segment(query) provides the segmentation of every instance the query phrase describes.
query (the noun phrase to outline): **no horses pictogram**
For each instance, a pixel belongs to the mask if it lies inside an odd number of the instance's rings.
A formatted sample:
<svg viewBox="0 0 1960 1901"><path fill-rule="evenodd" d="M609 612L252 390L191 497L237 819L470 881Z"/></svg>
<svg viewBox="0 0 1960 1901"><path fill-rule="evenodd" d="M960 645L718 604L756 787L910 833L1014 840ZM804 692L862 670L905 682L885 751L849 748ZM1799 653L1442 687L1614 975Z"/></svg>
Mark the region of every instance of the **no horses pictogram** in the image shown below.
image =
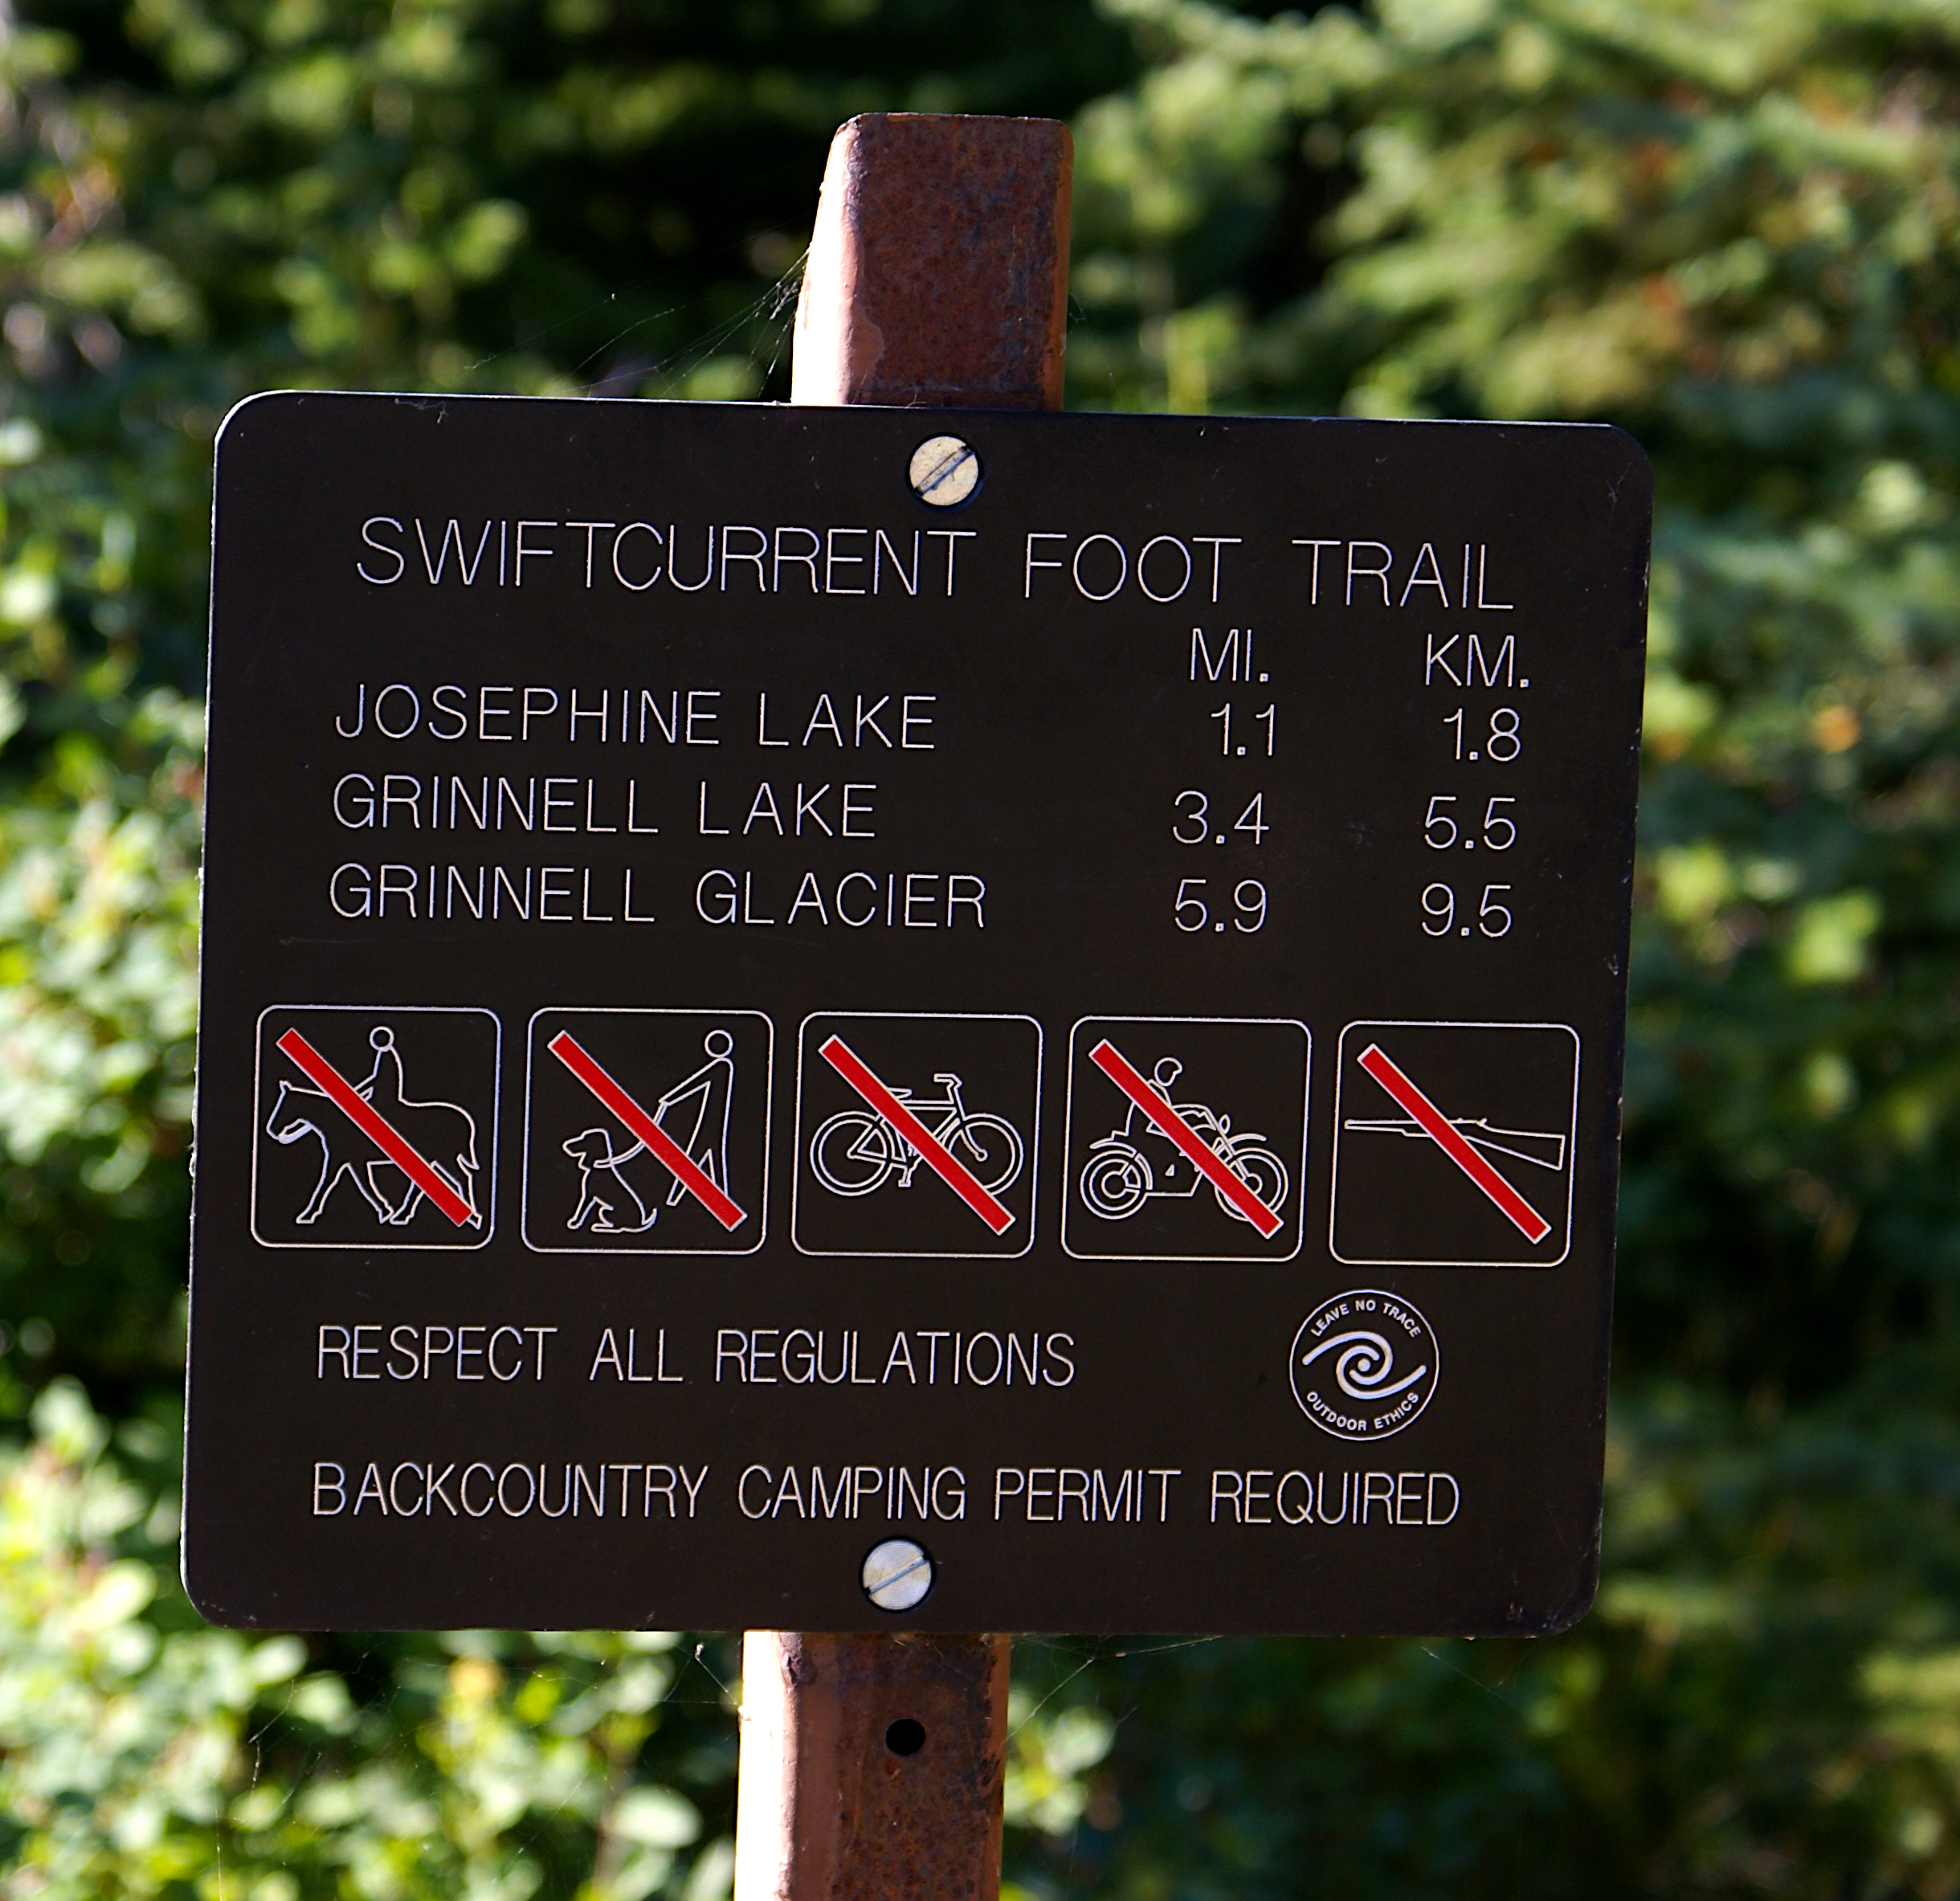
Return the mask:
<svg viewBox="0 0 1960 1901"><path fill-rule="evenodd" d="M500 1034L495 1016L475 1008L276 1007L261 1016L252 1204L253 1233L267 1246L475 1248L488 1240L492 1225Z"/></svg>

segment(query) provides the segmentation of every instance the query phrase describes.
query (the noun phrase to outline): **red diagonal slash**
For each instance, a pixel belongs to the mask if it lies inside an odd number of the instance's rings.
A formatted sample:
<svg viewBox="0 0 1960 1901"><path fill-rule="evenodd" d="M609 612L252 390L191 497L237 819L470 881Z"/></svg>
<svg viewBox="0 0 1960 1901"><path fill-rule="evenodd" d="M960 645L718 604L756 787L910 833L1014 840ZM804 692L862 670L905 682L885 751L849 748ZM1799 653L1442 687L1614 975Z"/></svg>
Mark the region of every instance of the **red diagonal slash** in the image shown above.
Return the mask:
<svg viewBox="0 0 1960 1901"><path fill-rule="evenodd" d="M288 1029L276 1044L421 1190L455 1226L479 1224L480 1216L442 1177L296 1029Z"/></svg>
<svg viewBox="0 0 1960 1901"><path fill-rule="evenodd" d="M819 1053L855 1090L881 1115L998 1237L1013 1224L1016 1217L966 1169L890 1089L837 1036L832 1034L820 1048Z"/></svg>
<svg viewBox="0 0 1960 1901"><path fill-rule="evenodd" d="M746 1213L717 1184L568 1032L561 1032L546 1047L657 1158L729 1232L747 1219Z"/></svg>
<svg viewBox="0 0 1960 1901"><path fill-rule="evenodd" d="M1551 1226L1468 1141L1377 1045L1371 1044L1358 1058L1359 1064L1422 1128L1533 1245L1540 1242L1551 1232Z"/></svg>
<svg viewBox="0 0 1960 1901"><path fill-rule="evenodd" d="M1268 1240L1284 1225L1281 1220L1144 1078L1105 1038L1091 1053L1091 1060L1256 1228Z"/></svg>

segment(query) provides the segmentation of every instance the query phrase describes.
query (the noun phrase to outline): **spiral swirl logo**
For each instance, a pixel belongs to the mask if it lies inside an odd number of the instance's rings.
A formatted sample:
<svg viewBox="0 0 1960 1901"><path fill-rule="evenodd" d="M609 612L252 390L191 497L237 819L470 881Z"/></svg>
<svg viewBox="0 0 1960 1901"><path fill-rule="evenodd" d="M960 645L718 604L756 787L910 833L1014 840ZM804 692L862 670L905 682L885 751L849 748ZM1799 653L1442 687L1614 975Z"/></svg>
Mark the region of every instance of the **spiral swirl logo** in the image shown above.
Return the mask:
<svg viewBox="0 0 1960 1901"><path fill-rule="evenodd" d="M1427 1406L1436 1388L1439 1357L1435 1335L1426 1318L1407 1300L1378 1290L1354 1290L1328 1298L1302 1323L1292 1342L1290 1375L1292 1392L1303 1412L1324 1432L1345 1441L1366 1441L1389 1437L1411 1424Z"/></svg>

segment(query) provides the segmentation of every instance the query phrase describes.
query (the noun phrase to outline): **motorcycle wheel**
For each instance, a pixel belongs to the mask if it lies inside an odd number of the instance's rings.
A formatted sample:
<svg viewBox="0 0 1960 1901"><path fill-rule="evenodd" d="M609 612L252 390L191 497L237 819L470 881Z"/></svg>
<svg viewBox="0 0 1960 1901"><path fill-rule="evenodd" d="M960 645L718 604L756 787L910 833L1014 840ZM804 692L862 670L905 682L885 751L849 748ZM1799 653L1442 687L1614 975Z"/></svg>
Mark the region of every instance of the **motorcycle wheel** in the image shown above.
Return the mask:
<svg viewBox="0 0 1960 1901"><path fill-rule="evenodd" d="M1226 1155L1227 1163L1267 1208L1277 1213L1285 1199L1289 1183L1285 1167L1268 1150L1250 1148ZM1226 1195L1215 1188L1214 1192L1220 1207L1231 1219L1248 1222L1248 1218Z"/></svg>
<svg viewBox="0 0 1960 1901"><path fill-rule="evenodd" d="M1123 1220L1137 1212L1143 1205L1150 1189L1150 1176L1146 1163L1133 1151L1113 1149L1093 1155L1083 1171L1080 1185L1083 1200L1092 1211L1105 1220Z"/></svg>

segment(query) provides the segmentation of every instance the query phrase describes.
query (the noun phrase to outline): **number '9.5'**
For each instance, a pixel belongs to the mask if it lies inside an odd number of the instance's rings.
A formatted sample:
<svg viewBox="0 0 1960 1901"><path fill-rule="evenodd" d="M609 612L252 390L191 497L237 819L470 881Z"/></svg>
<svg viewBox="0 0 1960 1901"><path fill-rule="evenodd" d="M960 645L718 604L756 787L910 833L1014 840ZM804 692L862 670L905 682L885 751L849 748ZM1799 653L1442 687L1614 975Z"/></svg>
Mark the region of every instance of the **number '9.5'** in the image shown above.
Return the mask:
<svg viewBox="0 0 1960 1901"><path fill-rule="evenodd" d="M1436 938L1454 934L1469 938L1473 926L1468 922L1457 924L1457 897L1452 886L1439 881L1427 885L1421 896L1423 933ZM1475 929L1486 938L1500 938L1509 932L1514 921L1511 910L1500 900L1499 894L1511 892L1510 884L1486 884L1483 888L1482 899L1476 913Z"/></svg>

